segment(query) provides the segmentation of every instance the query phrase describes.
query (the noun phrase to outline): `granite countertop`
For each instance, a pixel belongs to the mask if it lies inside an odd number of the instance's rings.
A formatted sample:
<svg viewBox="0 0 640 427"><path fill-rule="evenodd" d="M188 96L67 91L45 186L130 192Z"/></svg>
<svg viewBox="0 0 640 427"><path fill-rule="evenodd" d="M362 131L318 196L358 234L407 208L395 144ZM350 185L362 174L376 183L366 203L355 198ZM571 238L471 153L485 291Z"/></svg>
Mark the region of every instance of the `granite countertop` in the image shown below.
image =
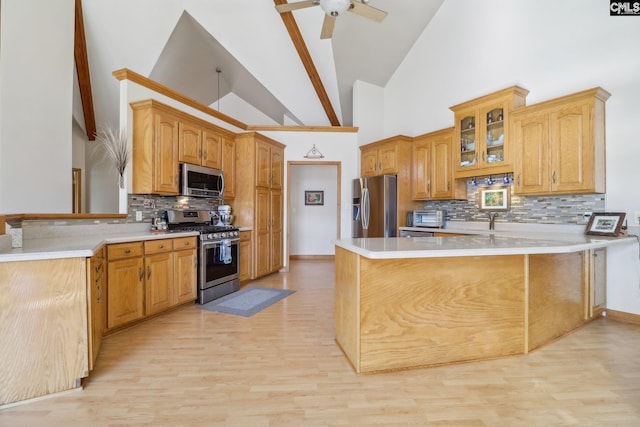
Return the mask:
<svg viewBox="0 0 640 427"><path fill-rule="evenodd" d="M197 236L199 232L169 232L160 233L138 230L134 230L117 233L87 233L86 235L65 237L61 236L27 239L23 240L21 248L11 248L0 251L0 262L52 259L83 257L92 257L104 244L120 243L192 236Z"/></svg>
<svg viewBox="0 0 640 427"><path fill-rule="evenodd" d="M614 244L637 241L632 237L615 237L595 236L576 233L561 233L550 231L523 231L507 230L501 231L477 230L451 227L446 229L420 229L428 231L436 231L446 233L463 233L470 234L465 236L434 237L361 238L341 239L335 242L336 246L346 249L368 258L377 259L442 257L463 256L510 255L531 254L568 253L604 247Z"/></svg>

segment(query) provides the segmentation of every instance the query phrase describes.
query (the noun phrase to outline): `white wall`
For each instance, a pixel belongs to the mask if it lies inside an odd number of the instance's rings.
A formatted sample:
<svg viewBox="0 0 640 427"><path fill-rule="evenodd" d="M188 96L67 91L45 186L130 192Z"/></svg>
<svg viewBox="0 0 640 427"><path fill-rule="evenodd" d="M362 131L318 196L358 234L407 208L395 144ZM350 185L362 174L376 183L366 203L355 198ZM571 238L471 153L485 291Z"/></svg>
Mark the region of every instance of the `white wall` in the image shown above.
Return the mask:
<svg viewBox="0 0 640 427"><path fill-rule="evenodd" d="M47 2L36 0L4 0L1 5L0 70L0 213L42 212L61 213L71 212L72 117L74 24L74 0Z"/></svg>
<svg viewBox="0 0 640 427"><path fill-rule="evenodd" d="M296 164L290 165L288 210L290 214L289 227L289 233L290 255L333 255L335 251L335 241L337 237L338 211L338 198L337 165L315 164ZM323 205L305 205L305 191L323 191L324 198Z"/></svg>
<svg viewBox="0 0 640 427"><path fill-rule="evenodd" d="M372 140L399 134L413 136L453 125L453 114L448 107L515 84L530 90L527 105L600 85L613 94L606 105L607 113L607 211L625 211L630 218L640 207L636 183L640 182L640 170L637 166L640 150L635 131L640 115L640 52L640 17L609 17L608 2L600 0L494 0L488 1L466 0L446 0L423 34L419 38L384 90L384 134L373 136ZM640 280L637 258L629 257L629 263L619 263L612 267L618 251L612 251L608 271L610 308L640 314L640 296L637 291ZM372 105L370 114L379 115L379 107Z"/></svg>

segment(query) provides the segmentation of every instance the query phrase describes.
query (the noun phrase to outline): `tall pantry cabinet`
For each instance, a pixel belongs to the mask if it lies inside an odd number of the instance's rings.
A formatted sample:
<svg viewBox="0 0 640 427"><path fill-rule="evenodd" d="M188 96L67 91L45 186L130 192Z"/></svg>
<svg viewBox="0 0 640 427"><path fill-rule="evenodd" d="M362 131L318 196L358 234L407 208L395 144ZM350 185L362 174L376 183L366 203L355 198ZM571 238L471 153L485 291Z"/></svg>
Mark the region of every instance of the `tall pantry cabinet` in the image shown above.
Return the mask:
<svg viewBox="0 0 640 427"><path fill-rule="evenodd" d="M234 223L252 227L251 246L252 259L251 272L251 280L279 270L283 265L283 200L282 193L284 173L283 163L284 155L284 145L274 140L255 132L248 132L237 135L235 143L236 155L236 192L235 199L230 201L235 217Z"/></svg>

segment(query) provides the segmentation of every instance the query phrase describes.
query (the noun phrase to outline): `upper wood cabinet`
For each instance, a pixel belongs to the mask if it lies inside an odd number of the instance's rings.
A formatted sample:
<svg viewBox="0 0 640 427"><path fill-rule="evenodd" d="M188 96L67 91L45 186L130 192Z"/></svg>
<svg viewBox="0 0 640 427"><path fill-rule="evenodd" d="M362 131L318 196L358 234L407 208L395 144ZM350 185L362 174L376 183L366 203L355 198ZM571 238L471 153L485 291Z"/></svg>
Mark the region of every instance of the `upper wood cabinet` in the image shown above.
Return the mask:
<svg viewBox="0 0 640 427"><path fill-rule="evenodd" d="M282 189L283 171L283 148L279 146L275 146L269 141L257 139L256 144L256 180L255 185L260 187Z"/></svg>
<svg viewBox="0 0 640 427"><path fill-rule="evenodd" d="M235 198L236 174L235 143L234 139L224 137L222 141L221 158L222 156L222 169L224 173L225 184L223 198L226 199L231 199Z"/></svg>
<svg viewBox="0 0 640 427"><path fill-rule="evenodd" d="M201 127L180 121L179 126L179 162L184 163L188 163L200 165L202 156L202 141L203 133Z"/></svg>
<svg viewBox="0 0 640 427"><path fill-rule="evenodd" d="M130 104L133 111L133 138L132 161L133 178L132 191L138 193L178 195L178 118L173 114L170 109L152 100L148 100Z"/></svg>
<svg viewBox="0 0 640 427"><path fill-rule="evenodd" d="M223 170L225 178L224 198L233 198L235 191L235 156L234 145L235 133L219 127L154 100L146 100L130 104L133 110L133 160L132 164L133 176L132 193L174 195L179 194L179 163L188 163Z"/></svg>
<svg viewBox="0 0 640 427"><path fill-rule="evenodd" d="M412 177L411 173L412 165L412 152L413 138L402 135L392 137L371 143L360 147L361 153L361 173L362 177L367 177L386 174L397 175L397 227L406 226L406 213L422 207L422 205L412 199Z"/></svg>
<svg viewBox="0 0 640 427"><path fill-rule="evenodd" d="M405 136L401 135L361 146L361 176L365 177L388 174L397 174L400 167L403 167L410 162L410 143L412 139Z"/></svg>
<svg viewBox="0 0 640 427"><path fill-rule="evenodd" d="M610 94L599 87L574 94L558 98L518 110L512 114L512 137L516 147L514 171L515 194L526 195L593 193L605 193L605 103Z"/></svg>
<svg viewBox="0 0 640 427"><path fill-rule="evenodd" d="M510 115L513 110L524 106L528 90L514 86L452 107L455 117L455 132L454 141L457 146L455 150L454 170L455 178L465 178L484 174L513 172L512 143L508 140L509 132L509 121Z"/></svg>
<svg viewBox="0 0 640 427"><path fill-rule="evenodd" d="M179 194L178 159L178 133L179 121L170 108L152 100L148 100L130 104L133 110L133 142L132 157L133 193L175 195Z"/></svg>
<svg viewBox="0 0 640 427"><path fill-rule="evenodd" d="M412 152L412 199L417 200L448 199L466 199L466 187L463 180L453 180L452 144L454 129L449 128L416 137L413 143Z"/></svg>
<svg viewBox="0 0 640 427"><path fill-rule="evenodd" d="M190 121L181 118L179 126L179 162L200 165L221 170L222 164L222 159L221 155L222 151L223 137L219 131L211 127L201 124L194 123L195 118Z"/></svg>

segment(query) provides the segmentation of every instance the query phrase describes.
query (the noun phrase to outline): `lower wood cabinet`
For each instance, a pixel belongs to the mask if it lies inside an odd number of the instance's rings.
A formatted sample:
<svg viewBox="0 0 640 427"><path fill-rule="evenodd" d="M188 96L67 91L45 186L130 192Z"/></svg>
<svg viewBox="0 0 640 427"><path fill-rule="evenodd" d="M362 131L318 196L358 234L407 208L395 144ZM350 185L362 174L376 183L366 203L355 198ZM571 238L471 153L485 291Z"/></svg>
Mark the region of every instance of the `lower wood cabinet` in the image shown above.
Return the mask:
<svg viewBox="0 0 640 427"><path fill-rule="evenodd" d="M174 270L173 287L173 305L195 300L197 296L197 258L196 239L192 237L174 239L173 245L174 249L173 256Z"/></svg>
<svg viewBox="0 0 640 427"><path fill-rule="evenodd" d="M586 251L585 264L586 275L588 279L588 286L587 295L588 301L586 309L585 317L590 319L601 316L606 307L606 248L593 249L595 250Z"/></svg>
<svg viewBox="0 0 640 427"><path fill-rule="evenodd" d="M160 312L182 303L195 300L197 289L197 256L196 237L183 237L185 238L165 239L107 245L108 266L107 283L107 330L111 330Z"/></svg>
<svg viewBox="0 0 640 427"><path fill-rule="evenodd" d="M106 299L106 262L105 249L101 248L87 263L88 269L88 278L87 295L89 307L88 326L88 345L89 359L88 357L89 370L93 369L101 343L103 334L106 326L106 308L107 304Z"/></svg>
<svg viewBox="0 0 640 427"><path fill-rule="evenodd" d="M133 243L116 244L107 246L108 271L107 280L107 329L111 329L144 317L144 274L143 243L138 241Z"/></svg>
<svg viewBox="0 0 640 427"><path fill-rule="evenodd" d="M173 245L171 239L144 241L145 255L145 315L151 315L165 310L169 308L173 305L173 282L174 278L173 273L174 264L173 259Z"/></svg>
<svg viewBox="0 0 640 427"><path fill-rule="evenodd" d="M252 263L251 252L251 231L240 231L239 254L239 258L240 262L239 271L239 280L242 282L251 279L251 267Z"/></svg>

